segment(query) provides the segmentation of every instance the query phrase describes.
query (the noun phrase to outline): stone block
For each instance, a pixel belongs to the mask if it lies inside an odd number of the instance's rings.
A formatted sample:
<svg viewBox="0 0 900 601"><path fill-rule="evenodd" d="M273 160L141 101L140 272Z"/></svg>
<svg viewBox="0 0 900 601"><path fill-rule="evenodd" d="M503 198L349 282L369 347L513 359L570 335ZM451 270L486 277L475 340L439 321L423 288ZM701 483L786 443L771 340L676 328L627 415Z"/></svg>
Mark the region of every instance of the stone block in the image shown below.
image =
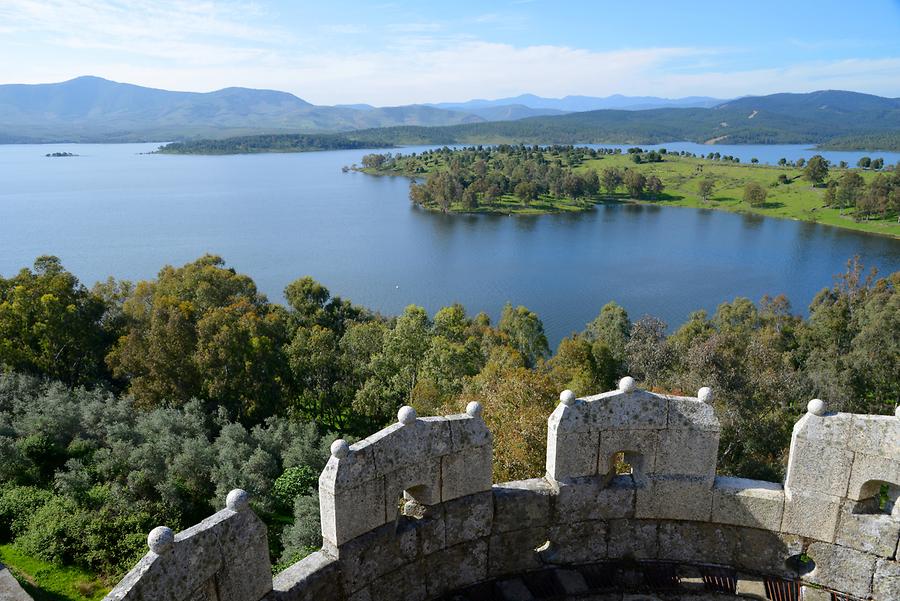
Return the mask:
<svg viewBox="0 0 900 601"><path fill-rule="evenodd" d="M900 521L887 514L855 514L850 511L851 502L845 502L840 514L835 540L837 544L882 557L890 558L894 556L900 536Z"/></svg>
<svg viewBox="0 0 900 601"><path fill-rule="evenodd" d="M598 431L586 431L584 432L557 432L548 438L546 461L546 472L548 477L558 480L569 478L595 475L597 471Z"/></svg>
<svg viewBox="0 0 900 601"><path fill-rule="evenodd" d="M558 490L555 500L553 515L553 523L566 523L605 519L634 517L635 486L629 476L615 478L609 481L602 477L574 478L556 483Z"/></svg>
<svg viewBox="0 0 900 601"><path fill-rule="evenodd" d="M350 446L350 450L347 456L341 459L331 456L319 478L319 489L327 490L332 492L349 488L353 488L361 482L375 479L378 475L375 464L374 442L369 439L365 439Z"/></svg>
<svg viewBox="0 0 900 601"><path fill-rule="evenodd" d="M470 541L487 536L491 533L494 515L494 500L492 492L484 492L466 496L444 503L444 522L446 526L446 546L451 547L461 543Z"/></svg>
<svg viewBox="0 0 900 601"><path fill-rule="evenodd" d="M609 520L608 527L608 558L613 559L655 559L658 555L658 522L645 520L623 519Z"/></svg>
<svg viewBox="0 0 900 601"><path fill-rule="evenodd" d="M340 490L336 493L325 489L319 489L320 511L323 538L338 546L387 522L386 513L385 485L383 477L372 480L360 482L356 487Z"/></svg>
<svg viewBox="0 0 900 601"><path fill-rule="evenodd" d="M831 592L825 589L817 588L810 586L804 586L801 587L800 597L800 601L833 601Z"/></svg>
<svg viewBox="0 0 900 601"><path fill-rule="evenodd" d="M441 457L425 458L415 464L407 465L389 473L384 476L385 496L385 518L388 522L396 518L402 503L410 498L423 505L435 505L441 501ZM410 493L405 495L406 490Z"/></svg>
<svg viewBox="0 0 900 601"><path fill-rule="evenodd" d="M421 460L448 454L451 450L451 438L449 422L443 417L418 418L414 423L406 425L396 423L365 439L373 448L376 470L379 475L384 475L406 466L418 464Z"/></svg>
<svg viewBox="0 0 900 601"><path fill-rule="evenodd" d="M636 390L630 393L618 392L600 399L592 403L592 420L600 425L600 429L607 430L619 429L642 430L656 430L666 428L668 419L668 400L662 396L640 390Z"/></svg>
<svg viewBox="0 0 900 601"><path fill-rule="evenodd" d="M522 580L517 578L502 580L495 583L496 592L503 601L534 601L535 598Z"/></svg>
<svg viewBox="0 0 900 601"><path fill-rule="evenodd" d="M272 589L273 584L266 525L250 510L235 512L226 509L219 513L231 513L232 515L220 523L216 530L219 548L222 555L223 565L216 576L216 588L220 599L232 599L236 601L255 601L261 598Z"/></svg>
<svg viewBox="0 0 900 601"><path fill-rule="evenodd" d="M819 493L839 497L846 495L853 458L853 453L842 446L796 438L791 443L789 462L785 482L785 489L811 493Z"/></svg>
<svg viewBox="0 0 900 601"><path fill-rule="evenodd" d="M900 562L885 559L877 560L873 581L873 587L872 592L874 601L888 601L900 599Z"/></svg>
<svg viewBox="0 0 900 601"><path fill-rule="evenodd" d="M652 474L655 470L655 462L658 446L659 436L657 431L651 430L638 430L622 429L620 430L604 430L600 432L599 441L599 453L597 473L602 474L610 473L614 456L618 453L623 451L640 456L636 463L632 457L632 468L641 474Z"/></svg>
<svg viewBox="0 0 900 601"><path fill-rule="evenodd" d="M494 534L489 537L489 559L488 572L491 577L498 577L540 568L543 564L536 550L546 544L549 540L548 528L540 527Z"/></svg>
<svg viewBox="0 0 900 601"><path fill-rule="evenodd" d="M547 557L552 563L565 565L597 562L607 558L607 521L589 521L563 524L551 527L549 531L548 539L551 545Z"/></svg>
<svg viewBox="0 0 900 601"><path fill-rule="evenodd" d="M714 524L693 522L672 522L664 521L659 524L659 556L668 560L688 562L711 563L730 565L737 551L739 540L735 527Z"/></svg>
<svg viewBox="0 0 900 601"><path fill-rule="evenodd" d="M478 447L486 445L491 445L493 440L492 435L485 423L480 417L472 417L466 414L452 415L445 418L450 428L451 440L451 451L457 451L472 447Z"/></svg>
<svg viewBox="0 0 900 601"><path fill-rule="evenodd" d="M793 437L800 438L810 441L817 441L823 444L827 443L833 446L842 447L846 446L850 436L851 428L852 414L844 413L829 413L819 416L807 412L798 420L793 429Z"/></svg>
<svg viewBox="0 0 900 601"><path fill-rule="evenodd" d="M850 594L864 599L869 596L875 566L876 558L870 555L848 548L821 542L810 543L807 553L815 563L815 569L802 577L808 582Z"/></svg>
<svg viewBox="0 0 900 601"><path fill-rule="evenodd" d="M447 501L467 495L491 490L492 482L492 445L484 445L479 447L465 448L459 451L444 455L441 459L441 501Z"/></svg>
<svg viewBox="0 0 900 601"><path fill-rule="evenodd" d="M715 476L719 436L717 431L703 432L692 430L684 430L668 429L659 433L659 442L655 462L654 473L660 475L681 475L701 477L708 479L710 486Z"/></svg>
<svg viewBox="0 0 900 601"><path fill-rule="evenodd" d="M775 531L780 529L783 515L784 501L784 492L780 486L769 482L730 477L715 477L713 491L712 522L752 527Z"/></svg>
<svg viewBox="0 0 900 601"><path fill-rule="evenodd" d="M689 397L680 397L668 396L668 415L667 428L672 429L685 429L708 432L719 432L720 425L712 406L695 398Z"/></svg>
<svg viewBox="0 0 900 601"><path fill-rule="evenodd" d="M559 433L568 433L594 431L598 429L595 424L590 421L591 415L591 405L578 398L574 404L570 406L560 403L555 408L548 418L548 439Z"/></svg>
<svg viewBox="0 0 900 601"><path fill-rule="evenodd" d="M848 448L853 451L869 455L879 456L900 461L900 420L894 416L878 415L852 415Z"/></svg>
<svg viewBox="0 0 900 601"><path fill-rule="evenodd" d="M400 599L407 601L426 601L428 597L426 586L427 574L424 573L423 567L418 561L403 566L397 570L387 574L369 584L367 588L373 601L377 600Z"/></svg>
<svg viewBox="0 0 900 601"><path fill-rule="evenodd" d="M477 541L454 546L429 556L424 561L424 570L426 586L429 598L437 598L451 591L465 587L487 579L488 557L488 543L482 539Z"/></svg>
<svg viewBox="0 0 900 601"><path fill-rule="evenodd" d="M33 601L31 597L25 592L7 568L0 562L0 598L4 601Z"/></svg>
<svg viewBox="0 0 900 601"><path fill-rule="evenodd" d="M377 579L417 559L418 546L417 533L414 525L404 521L399 524L390 523L355 538L338 548L341 575L344 590L348 596L358 591Z"/></svg>
<svg viewBox="0 0 900 601"><path fill-rule="evenodd" d="M712 506L711 480L703 478L655 476L647 479L646 483L636 490L636 502L635 517L642 519L670 519L700 521L710 521Z"/></svg>
<svg viewBox="0 0 900 601"><path fill-rule="evenodd" d="M785 503L781 529L782 533L793 534L827 542L833 542L841 506L841 499L823 494L810 494L786 490L785 495Z"/></svg>
<svg viewBox="0 0 900 601"><path fill-rule="evenodd" d="M881 482L893 483L900 486L900 460L860 453L854 453L847 492L847 497L854 500L861 500L871 498L879 493Z"/></svg>
<svg viewBox="0 0 900 601"><path fill-rule="evenodd" d="M736 527L734 530L737 542L733 558L735 568L782 577L793 577L794 573L788 569L785 559L803 552L803 539L793 535L784 535L774 532L752 528Z"/></svg>
<svg viewBox="0 0 900 601"><path fill-rule="evenodd" d="M550 523L551 517L551 501L554 490L548 481L543 478L533 479L509 482L494 485L492 489L494 501L493 531L497 533L531 527L544 526Z"/></svg>
<svg viewBox="0 0 900 601"><path fill-rule="evenodd" d="M299 561L275 576L272 593L267 597L265 601L316 601L323 599L338 601L346 598L343 589L337 560L320 551L312 554Z"/></svg>

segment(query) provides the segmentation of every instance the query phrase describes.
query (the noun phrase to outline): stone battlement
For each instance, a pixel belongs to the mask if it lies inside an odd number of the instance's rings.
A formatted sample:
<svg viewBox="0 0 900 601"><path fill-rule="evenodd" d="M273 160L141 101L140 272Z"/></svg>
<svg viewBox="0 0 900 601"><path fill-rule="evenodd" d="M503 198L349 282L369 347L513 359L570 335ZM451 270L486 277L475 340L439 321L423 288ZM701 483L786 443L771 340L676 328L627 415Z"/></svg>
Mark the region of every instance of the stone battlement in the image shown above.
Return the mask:
<svg viewBox="0 0 900 601"><path fill-rule="evenodd" d="M231 491L224 510L178 535L163 527L149 534L150 551L108 596L107 600L236 601L424 601L440 599L570 599L591 591L670 588L685 593L714 589L764 598L775 590L802 592L805 599L831 599L831 590L850 598L892 601L900 598L900 565L897 560L900 514L900 417L828 413L823 402L815 399L794 427L785 485L715 475L720 426L710 404L711 390L703 388L696 398L662 395L636 389L632 378L623 378L618 390L580 399L567 390L549 419L546 472L542 478L491 485L492 436L481 417L481 406L472 402L464 415L418 418L410 407L401 408L397 423L351 446L339 439L319 480L323 548L272 578L264 526L248 507L245 492Z"/></svg>

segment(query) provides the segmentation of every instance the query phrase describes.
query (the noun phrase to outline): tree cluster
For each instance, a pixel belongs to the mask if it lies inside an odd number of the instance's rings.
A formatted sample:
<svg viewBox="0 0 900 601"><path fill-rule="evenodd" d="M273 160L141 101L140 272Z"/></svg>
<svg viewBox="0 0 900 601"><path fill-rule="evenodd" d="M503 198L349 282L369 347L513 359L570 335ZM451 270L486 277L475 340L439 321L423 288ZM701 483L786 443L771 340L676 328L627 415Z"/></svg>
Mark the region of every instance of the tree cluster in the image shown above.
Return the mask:
<svg viewBox="0 0 900 601"><path fill-rule="evenodd" d="M855 218L860 220L878 216L885 219L894 213L900 219L900 168L886 173L877 173L867 182L857 170L844 171L839 178L828 181L824 197L826 206L839 208L842 213L846 210L852 211Z"/></svg>

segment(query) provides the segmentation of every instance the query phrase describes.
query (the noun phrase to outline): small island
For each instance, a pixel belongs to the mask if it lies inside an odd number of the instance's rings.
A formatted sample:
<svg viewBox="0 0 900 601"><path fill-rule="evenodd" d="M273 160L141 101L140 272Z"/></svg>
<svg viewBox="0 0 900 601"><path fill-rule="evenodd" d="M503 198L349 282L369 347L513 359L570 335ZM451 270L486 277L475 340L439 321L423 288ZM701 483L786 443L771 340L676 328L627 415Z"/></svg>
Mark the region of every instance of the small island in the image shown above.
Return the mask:
<svg viewBox="0 0 900 601"><path fill-rule="evenodd" d="M831 164L821 156L792 161L782 157L775 166L763 165L755 159L743 164L739 158L713 151L701 156L686 152L646 151L638 146L627 150L562 146L501 145L435 149L419 153L366 154L355 170L372 175L390 175L411 177L410 199L417 207L448 213L542 214L590 210L599 203L640 203L710 209L808 221L900 238L900 166L888 165L880 157L863 157L854 167L845 163Z"/></svg>
<svg viewBox="0 0 900 601"><path fill-rule="evenodd" d="M255 135L231 137L222 139L206 139L169 143L158 148L153 154L209 155L308 152L334 150L361 149L370 146L364 142L353 140L338 134L279 134L275 135Z"/></svg>
<svg viewBox="0 0 900 601"><path fill-rule="evenodd" d="M70 157L75 157L80 155L69 152L54 152L45 154L45 157L51 158Z"/></svg>

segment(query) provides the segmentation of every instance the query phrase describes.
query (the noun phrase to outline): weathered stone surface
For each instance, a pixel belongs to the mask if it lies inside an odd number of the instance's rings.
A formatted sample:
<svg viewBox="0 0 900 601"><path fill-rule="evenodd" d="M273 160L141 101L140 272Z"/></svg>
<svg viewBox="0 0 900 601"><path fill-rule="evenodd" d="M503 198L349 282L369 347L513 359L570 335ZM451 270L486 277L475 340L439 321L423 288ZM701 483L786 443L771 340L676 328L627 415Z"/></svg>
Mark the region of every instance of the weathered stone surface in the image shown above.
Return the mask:
<svg viewBox="0 0 900 601"><path fill-rule="evenodd" d="M876 558L870 555L851 549L826 543L816 542L809 546L807 553L816 564L815 570L803 576L806 581L864 598L869 595Z"/></svg>
<svg viewBox="0 0 900 601"><path fill-rule="evenodd" d="M548 534L548 539L551 544L551 550L550 557L555 564L574 564L589 563L603 560L607 558L607 521L589 521L564 524L552 527Z"/></svg>
<svg viewBox="0 0 900 601"><path fill-rule="evenodd" d="M635 517L645 519L671 519L701 521L710 521L712 505L711 480L703 478L653 476L641 487L637 489Z"/></svg>
<svg viewBox="0 0 900 601"><path fill-rule="evenodd" d="M736 568L783 577L794 577L793 572L789 570L785 562L788 557L802 553L804 542L800 537L792 535L781 535L776 532L771 532L754 528L746 528L736 527L734 531L737 538L733 561Z"/></svg>
<svg viewBox="0 0 900 601"><path fill-rule="evenodd" d="M645 520L619 519L609 521L608 526L609 530L608 537L608 558L613 559L657 559L659 546L658 541L658 530L659 526L657 522Z"/></svg>
<svg viewBox="0 0 900 601"><path fill-rule="evenodd" d="M784 504L784 493L780 485L768 482L730 477L716 477L714 482L712 520L717 523L738 525L777 531L781 526Z"/></svg>
<svg viewBox="0 0 900 601"><path fill-rule="evenodd" d="M667 427L668 413L668 400L663 396L640 390L628 393L619 392L598 400L592 407L592 414L596 415L596 422L605 430L620 429L643 430L663 429Z"/></svg>
<svg viewBox="0 0 900 601"><path fill-rule="evenodd" d="M841 510L835 541L837 544L882 557L894 557L900 535L900 520L884 514L852 514L848 502Z"/></svg>
<svg viewBox="0 0 900 601"><path fill-rule="evenodd" d="M500 598L504 601L534 601L534 597L521 579L516 578L498 581L495 586Z"/></svg>
<svg viewBox="0 0 900 601"><path fill-rule="evenodd" d="M557 569L553 571L554 579L558 586L568 595L577 595L587 592L589 588L583 576L578 571L569 569Z"/></svg>
<svg viewBox="0 0 900 601"><path fill-rule="evenodd" d="M349 446L349 454L343 458L331 456L319 478L319 488L331 491L342 490L346 488L354 488L361 482L373 479L377 476L374 451L374 441L366 439Z"/></svg>
<svg viewBox="0 0 900 601"><path fill-rule="evenodd" d="M712 406L695 398L668 396L668 415L667 428L672 429L690 429L711 432L719 432L720 426Z"/></svg>
<svg viewBox="0 0 900 601"><path fill-rule="evenodd" d="M856 453L852 461L852 465L847 493L847 497L854 500L860 500L870 498L878 494L882 482L891 483L900 486L900 461L886 457Z"/></svg>
<svg viewBox="0 0 900 601"><path fill-rule="evenodd" d="M375 479L361 482L355 487L335 492L320 488L320 513L323 538L338 546L384 524L387 520L386 511L387 507L384 478L380 477Z"/></svg>
<svg viewBox="0 0 900 601"><path fill-rule="evenodd" d="M574 478L557 483L558 490L553 514L555 523L580 522L593 520L634 517L634 508L635 488L631 478L625 477L615 478L607 483L604 477Z"/></svg>
<svg viewBox="0 0 900 601"><path fill-rule="evenodd" d="M338 548L341 574L344 591L349 595L365 587L370 583L384 575L398 569L405 564L414 561L418 558L418 546L417 532L413 520L403 520L398 524L392 523L384 525L351 540Z"/></svg>
<svg viewBox="0 0 900 601"><path fill-rule="evenodd" d="M900 461L900 420L896 416L874 415L851 415L850 435L848 446L850 450L868 455L880 456Z"/></svg>
<svg viewBox="0 0 900 601"><path fill-rule="evenodd" d="M320 551L310 555L296 563L280 573L275 577L272 592L265 597L265 601L317 601L321 599L329 599L335 601L339 601L345 598L339 571L339 565L337 560Z"/></svg>
<svg viewBox="0 0 900 601"><path fill-rule="evenodd" d="M549 477L558 480L568 478L593 475L597 473L597 458L599 434L595 431L587 431L585 432L558 432L548 440L546 462L546 472Z"/></svg>
<svg viewBox="0 0 900 601"><path fill-rule="evenodd" d="M492 448L489 444L484 446L466 448L441 457L441 501L447 501L467 495L480 492L490 491L492 484Z"/></svg>
<svg viewBox="0 0 900 601"><path fill-rule="evenodd" d="M682 475L706 478L711 485L715 475L719 436L718 431L702 431L683 429L668 429L659 432L659 441L654 470L655 474L676 475Z"/></svg>
<svg viewBox="0 0 900 601"><path fill-rule="evenodd" d="M728 565L732 563L735 555L738 541L736 530L732 527L714 524L690 522L672 522L664 521L659 524L659 556L669 560L704 563L718 563Z"/></svg>
<svg viewBox="0 0 900 601"><path fill-rule="evenodd" d="M658 432L653 430L638 430L623 429L619 430L601 430L599 438L599 452L597 474L608 474L614 466L614 456L620 452L628 452L631 460L633 469L640 474L651 474L655 472L655 460L658 449L659 439ZM634 454L639 455L639 460L635 461Z"/></svg>
<svg viewBox="0 0 900 601"><path fill-rule="evenodd" d="M471 541L489 535L492 529L494 510L494 498L492 492L483 492L456 499L444 504L444 521L446 529L446 546L451 547L461 543Z"/></svg>
<svg viewBox="0 0 900 601"><path fill-rule="evenodd" d="M423 571L423 566L416 562L404 566L373 581L367 588L373 600L401 599L405 601L425 601L428 597L426 586L426 575Z"/></svg>
<svg viewBox="0 0 900 601"><path fill-rule="evenodd" d="M447 548L440 552L428 556L424 561L424 573L428 575L425 581L429 598L436 598L446 593L487 579L488 557L488 547L484 539Z"/></svg>
<svg viewBox="0 0 900 601"><path fill-rule="evenodd" d="M438 485L441 481L441 457L429 457L422 459L419 463L403 467L384 475L385 497L385 520L389 521L396 518L399 504L402 499L411 497L415 501L424 505L434 505L441 501L441 491ZM404 491L409 491L409 495L404 495Z"/></svg>
<svg viewBox="0 0 900 601"><path fill-rule="evenodd" d="M0 600L7 601L33 601L31 597L25 592L7 568L0 562Z"/></svg>
<svg viewBox="0 0 900 601"><path fill-rule="evenodd" d="M493 577L515 574L541 567L542 563L536 549L546 544L549 540L549 533L548 528L539 527L494 534L489 539L489 556L488 574Z"/></svg>
<svg viewBox="0 0 900 601"><path fill-rule="evenodd" d="M550 521L552 487L544 478L509 482L493 486L494 505L493 530L498 533L529 527L548 525Z"/></svg>
<svg viewBox="0 0 900 601"><path fill-rule="evenodd" d="M817 416L807 412L798 420L793 429L793 436L811 441L817 441L821 443L839 447L845 447L850 436L852 415L845 413L826 413L822 416Z"/></svg>
<svg viewBox="0 0 900 601"><path fill-rule="evenodd" d="M833 446L816 440L810 441L800 438L792 440L790 460L785 481L785 488L802 492L817 493L840 497L846 494L854 454L841 446Z"/></svg>
<svg viewBox="0 0 900 601"><path fill-rule="evenodd" d="M443 417L418 418L414 423L407 425L397 423L387 427L378 433L366 439L373 444L376 468L378 475L384 475L406 466L417 464L423 459L444 455L451 452L451 438L449 422Z"/></svg>
<svg viewBox="0 0 900 601"><path fill-rule="evenodd" d="M223 521L217 533L218 545L223 558L222 567L216 575L216 588L220 598L251 601L259 599L273 588L266 526L251 510L245 509Z"/></svg>
<svg viewBox="0 0 900 601"><path fill-rule="evenodd" d="M873 582L873 598L877 601L888 601L900 599L900 562L885 559L879 559L876 564Z"/></svg>
<svg viewBox="0 0 900 601"><path fill-rule="evenodd" d="M840 498L822 494L809 494L789 491L785 492L785 504L781 530L785 534L794 534L826 542L833 542L837 525L841 502Z"/></svg>
<svg viewBox="0 0 900 601"><path fill-rule="evenodd" d="M451 450L456 451L471 447L478 447L492 444L493 438L491 433L483 420L479 417L473 417L466 414L452 415L445 418L450 428L452 446Z"/></svg>

